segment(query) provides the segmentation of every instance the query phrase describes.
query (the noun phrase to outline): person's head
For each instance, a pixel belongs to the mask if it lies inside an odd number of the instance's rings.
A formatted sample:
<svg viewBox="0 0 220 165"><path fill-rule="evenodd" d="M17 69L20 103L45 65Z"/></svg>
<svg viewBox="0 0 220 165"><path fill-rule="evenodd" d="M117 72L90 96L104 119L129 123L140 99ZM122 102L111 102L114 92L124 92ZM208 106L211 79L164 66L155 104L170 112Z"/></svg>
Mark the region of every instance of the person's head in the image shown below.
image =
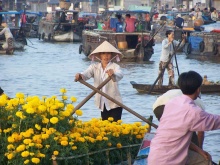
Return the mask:
<svg viewBox="0 0 220 165"><path fill-rule="evenodd" d="M102 63L106 63L105 64L109 63L112 58L112 53L110 52L103 52L99 53L100 58Z"/></svg>
<svg viewBox="0 0 220 165"><path fill-rule="evenodd" d="M196 8L198 9L195 11L199 12L200 10L200 8Z"/></svg>
<svg viewBox="0 0 220 165"><path fill-rule="evenodd" d="M204 8L204 11L208 11L208 8Z"/></svg>
<svg viewBox="0 0 220 165"><path fill-rule="evenodd" d="M4 20L1 24L1 26L6 27L7 27L7 24Z"/></svg>
<svg viewBox="0 0 220 165"><path fill-rule="evenodd" d="M177 14L176 18L181 17L181 14Z"/></svg>
<svg viewBox="0 0 220 165"><path fill-rule="evenodd" d="M118 20L121 20L122 16L119 14L117 14L116 17Z"/></svg>
<svg viewBox="0 0 220 165"><path fill-rule="evenodd" d="M130 14L126 14L125 16L126 18L130 18L132 16Z"/></svg>
<svg viewBox="0 0 220 165"><path fill-rule="evenodd" d="M171 30L167 30L165 35L167 35L165 36L169 39L174 38L174 32Z"/></svg>
<svg viewBox="0 0 220 165"><path fill-rule="evenodd" d="M102 62L103 63L107 63L111 61L116 60L118 63L122 57L123 56L121 52L116 49L113 45L106 41L105 41L95 49L88 57L92 60L97 60Z"/></svg>
<svg viewBox="0 0 220 165"><path fill-rule="evenodd" d="M194 7L193 9L192 7L191 11L195 11Z"/></svg>
<svg viewBox="0 0 220 165"><path fill-rule="evenodd" d="M200 92L200 88L202 84L203 79L201 75L198 73L194 71L187 71L189 72L185 72L180 75L178 79L178 85L183 93L183 94L188 95L194 95L194 100L198 97L199 97L201 90Z"/></svg>

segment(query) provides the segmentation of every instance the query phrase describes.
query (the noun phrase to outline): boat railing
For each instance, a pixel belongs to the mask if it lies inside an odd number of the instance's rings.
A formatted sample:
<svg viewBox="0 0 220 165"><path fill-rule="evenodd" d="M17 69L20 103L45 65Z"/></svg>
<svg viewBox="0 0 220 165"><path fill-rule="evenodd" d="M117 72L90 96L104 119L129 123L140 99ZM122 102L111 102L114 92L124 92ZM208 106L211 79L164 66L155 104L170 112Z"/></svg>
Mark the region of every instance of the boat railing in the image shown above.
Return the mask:
<svg viewBox="0 0 220 165"><path fill-rule="evenodd" d="M108 165L112 164L110 159L113 158L115 159L113 160L118 160L113 164L118 164L125 163L125 161L127 165L132 165L132 163L135 158L141 144L141 143L139 144L130 144L132 145L123 146L120 148L115 147L99 150L100 151L89 152L85 154L77 155L66 157L57 157L54 155L52 155L52 161L53 165L59 165L63 161L67 162L67 164L73 162L74 160L80 162L80 159L85 158L84 160L86 160L86 164L90 165L89 164L90 159L98 158L97 157L97 155L100 159L103 158L104 158L105 164ZM83 163L82 161L81 163ZM76 160L77 159L79 160Z"/></svg>

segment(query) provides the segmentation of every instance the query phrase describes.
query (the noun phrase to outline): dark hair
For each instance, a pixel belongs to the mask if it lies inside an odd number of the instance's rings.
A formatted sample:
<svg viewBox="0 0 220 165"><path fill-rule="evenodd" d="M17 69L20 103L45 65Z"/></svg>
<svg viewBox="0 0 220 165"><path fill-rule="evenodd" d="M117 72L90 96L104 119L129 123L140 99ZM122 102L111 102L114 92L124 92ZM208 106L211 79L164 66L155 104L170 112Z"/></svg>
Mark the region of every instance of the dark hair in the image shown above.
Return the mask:
<svg viewBox="0 0 220 165"><path fill-rule="evenodd" d="M202 84L203 79L200 74L194 71L188 71L190 72L185 72L180 75L178 79L178 85L183 93L183 94L190 95L196 92L196 91Z"/></svg>
<svg viewBox="0 0 220 165"><path fill-rule="evenodd" d="M0 86L0 94L1 96L4 92L4 91Z"/></svg>
<svg viewBox="0 0 220 165"><path fill-rule="evenodd" d="M132 16L129 14L125 14L127 15L125 16L130 18Z"/></svg>
<svg viewBox="0 0 220 165"><path fill-rule="evenodd" d="M172 33L174 31L170 30L167 30L165 34L166 36L167 38L168 36L168 35Z"/></svg>

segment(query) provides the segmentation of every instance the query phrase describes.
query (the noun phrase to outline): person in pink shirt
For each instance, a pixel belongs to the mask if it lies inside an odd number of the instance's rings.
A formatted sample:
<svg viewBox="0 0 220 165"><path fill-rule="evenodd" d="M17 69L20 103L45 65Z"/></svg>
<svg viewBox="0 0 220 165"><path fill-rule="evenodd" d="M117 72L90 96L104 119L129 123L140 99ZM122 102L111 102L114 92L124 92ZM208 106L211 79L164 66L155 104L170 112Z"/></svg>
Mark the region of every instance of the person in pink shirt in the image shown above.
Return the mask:
<svg viewBox="0 0 220 165"><path fill-rule="evenodd" d="M201 91L201 87L203 79L200 74L194 71L188 71L190 72L185 72L180 75L178 80L178 84L183 94L172 99L168 102L165 105L164 111L162 116L154 138L152 139L150 147L150 152L148 158L148 165L191 165L195 164L204 165L211 165L211 156L206 152L202 150L197 147L191 147L192 150L189 150L192 134L195 131L204 131L220 129L220 116L211 114L204 111L203 109L196 105L195 101L199 96ZM201 159L195 159L201 155L202 155L204 159L201 163ZM189 157L189 155L194 155L193 157ZM195 158L192 160L189 158ZM200 162L197 161L200 160Z"/></svg>
<svg viewBox="0 0 220 165"><path fill-rule="evenodd" d="M130 17L132 16L130 14L126 14L125 21L126 25L125 30L127 32L134 32L135 30L135 19Z"/></svg>

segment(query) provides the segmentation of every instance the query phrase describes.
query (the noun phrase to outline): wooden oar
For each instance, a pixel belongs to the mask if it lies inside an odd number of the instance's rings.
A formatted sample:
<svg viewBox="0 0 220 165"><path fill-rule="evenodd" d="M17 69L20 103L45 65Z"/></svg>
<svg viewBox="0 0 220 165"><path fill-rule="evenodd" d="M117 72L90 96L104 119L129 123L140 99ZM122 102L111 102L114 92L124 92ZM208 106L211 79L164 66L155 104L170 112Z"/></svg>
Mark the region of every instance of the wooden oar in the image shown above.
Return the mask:
<svg viewBox="0 0 220 165"><path fill-rule="evenodd" d="M178 75L179 77L179 69L177 61L176 53L174 52L176 54L174 54L176 66ZM173 42L172 41L173 50L175 50L175 47Z"/></svg>
<svg viewBox="0 0 220 165"><path fill-rule="evenodd" d="M94 87L88 83L81 79L80 78L79 82L90 88L96 92L100 94L111 101L115 103L121 107L122 107L126 110L134 115L147 123L155 128L159 127L157 125L153 123L149 120L139 114L123 104L111 97L105 93Z"/></svg>
<svg viewBox="0 0 220 165"><path fill-rule="evenodd" d="M182 39L176 48L175 50L174 48L174 52L169 59L166 64L162 69L161 73L160 73L155 81L151 87L148 93L149 94L150 94L155 86L159 79L163 74L166 68L169 64L171 60L176 53L176 51L177 51L179 47L182 42L183 39Z"/></svg>
<svg viewBox="0 0 220 165"><path fill-rule="evenodd" d="M96 91L94 91L91 93L83 100L75 107L71 115L73 115L74 114L76 110L80 109L90 98L96 94ZM111 77L108 77L107 79L100 84L97 88L99 90L108 83L111 79Z"/></svg>

